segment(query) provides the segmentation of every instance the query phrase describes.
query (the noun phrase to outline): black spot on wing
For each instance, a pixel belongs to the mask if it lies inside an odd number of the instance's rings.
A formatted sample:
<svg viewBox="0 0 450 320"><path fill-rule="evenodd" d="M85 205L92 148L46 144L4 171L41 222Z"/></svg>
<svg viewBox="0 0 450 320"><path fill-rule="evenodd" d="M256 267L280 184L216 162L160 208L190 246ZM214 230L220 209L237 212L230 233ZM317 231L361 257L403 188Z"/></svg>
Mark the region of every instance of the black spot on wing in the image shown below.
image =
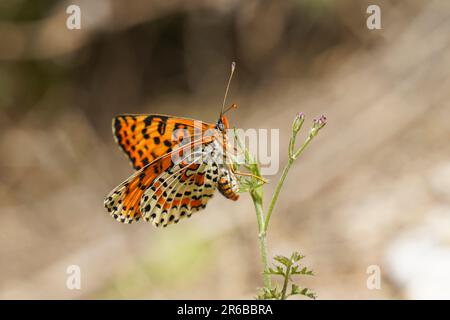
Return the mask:
<svg viewBox="0 0 450 320"><path fill-rule="evenodd" d="M146 126L150 126L152 122L154 117L152 116L148 116L144 119L144 123Z"/></svg>
<svg viewBox="0 0 450 320"><path fill-rule="evenodd" d="M164 142L163 142L166 147L171 147L172 145L172 143L168 140L164 140Z"/></svg>
<svg viewBox="0 0 450 320"><path fill-rule="evenodd" d="M158 123L158 127L157 130L160 135L164 135L165 134L167 121L167 117L163 116L160 116L161 121Z"/></svg>

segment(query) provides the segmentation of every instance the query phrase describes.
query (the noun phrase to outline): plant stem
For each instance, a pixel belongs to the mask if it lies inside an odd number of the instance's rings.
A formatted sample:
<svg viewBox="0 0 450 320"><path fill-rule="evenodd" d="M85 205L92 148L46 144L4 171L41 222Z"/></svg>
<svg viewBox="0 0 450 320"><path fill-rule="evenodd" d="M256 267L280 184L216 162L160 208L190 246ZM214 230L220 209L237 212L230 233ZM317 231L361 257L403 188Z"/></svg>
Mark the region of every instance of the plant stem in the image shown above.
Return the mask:
<svg viewBox="0 0 450 320"><path fill-rule="evenodd" d="M261 259L263 266L263 283L264 287L270 289L271 287L271 280L270 275L265 271L269 269L268 254L267 243L266 239L265 218L263 207L263 190L262 186L259 186L250 191L251 196L254 204L257 220L258 226L258 236L260 253ZM245 157L246 161L246 166L249 171L254 175L262 178L260 169L259 164L252 156L248 151L248 149L244 147L241 141L234 130L237 144L244 152Z"/></svg>
<svg viewBox="0 0 450 320"><path fill-rule="evenodd" d="M288 286L289 277L291 270L291 266L289 266L288 268L287 266L286 272L284 276L284 281L283 285L282 292L281 300L285 300L286 298L287 284Z"/></svg>
<svg viewBox="0 0 450 320"><path fill-rule="evenodd" d="M294 155L294 160L298 158L300 155L306 148L312 140L314 137L313 135L309 135L308 137Z"/></svg>
<svg viewBox="0 0 450 320"><path fill-rule="evenodd" d="M294 159L290 158L284 169L281 177L277 184L276 188L271 200L264 224L264 232L266 232L269 224L270 218L276 203L281 190L287 175L291 166L292 166Z"/></svg>
<svg viewBox="0 0 450 320"><path fill-rule="evenodd" d="M286 165L284 169L281 177L277 184L276 188L271 200L267 214L265 218L264 227L264 232L266 232L269 224L272 213L279 196L281 190L288 173L293 163L300 155L306 148L312 140L313 136L309 135L308 137L299 149L293 155L289 157L288 163ZM295 143L295 137L292 137L291 143Z"/></svg>
<svg viewBox="0 0 450 320"><path fill-rule="evenodd" d="M258 226L258 234L260 254L263 267L263 283L265 288L271 290L271 281L270 274L266 272L269 268L266 235L273 210L277 201L283 185L289 171L293 163L306 148L318 132L326 123L326 118L322 116L319 120L315 120L315 124L311 130L307 138L298 150L294 153L295 144L297 135L304 121L304 117L298 115L293 125L293 129L291 138L289 142L289 151L288 149L289 158L288 162L283 170L282 176L278 182L274 193L271 200L267 214L265 216L263 209L263 190L262 186L254 187L250 192L255 208ZM236 134L236 140L241 149L243 149L246 162L246 167L254 176L262 178L259 163L249 154L248 150L244 147L239 138ZM286 293L290 270L290 266L284 281L282 295L282 299L286 299Z"/></svg>
<svg viewBox="0 0 450 320"><path fill-rule="evenodd" d="M252 190L251 195L255 208L257 218L258 226L258 232L259 246L262 264L263 264L263 283L265 288L271 288L271 282L270 275L265 272L269 268L268 257L267 243L266 238L266 233L264 229L264 214L262 204L262 187Z"/></svg>

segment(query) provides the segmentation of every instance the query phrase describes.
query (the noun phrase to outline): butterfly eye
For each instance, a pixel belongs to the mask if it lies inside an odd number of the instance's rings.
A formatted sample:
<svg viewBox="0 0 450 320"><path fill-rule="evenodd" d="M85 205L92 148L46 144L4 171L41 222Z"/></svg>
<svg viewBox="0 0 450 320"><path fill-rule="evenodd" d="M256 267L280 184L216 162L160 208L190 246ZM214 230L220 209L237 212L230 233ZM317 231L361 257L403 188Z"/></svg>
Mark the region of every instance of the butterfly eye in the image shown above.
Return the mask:
<svg viewBox="0 0 450 320"><path fill-rule="evenodd" d="M217 129L221 131L224 131L225 129L225 127L223 123L222 122L218 122L216 126Z"/></svg>

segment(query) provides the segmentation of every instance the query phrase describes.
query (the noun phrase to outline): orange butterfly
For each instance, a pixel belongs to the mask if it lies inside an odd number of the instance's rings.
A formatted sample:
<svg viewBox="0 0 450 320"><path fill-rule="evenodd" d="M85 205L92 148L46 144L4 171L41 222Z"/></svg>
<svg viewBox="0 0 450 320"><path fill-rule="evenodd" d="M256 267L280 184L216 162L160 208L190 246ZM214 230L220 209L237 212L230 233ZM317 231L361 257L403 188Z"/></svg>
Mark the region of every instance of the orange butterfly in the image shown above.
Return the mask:
<svg viewBox="0 0 450 320"><path fill-rule="evenodd" d="M217 188L227 199L238 200L239 184L230 162L231 156L226 133L230 126L224 112L236 107L236 104L224 111L226 98L235 66L233 62L219 119L215 125L195 120L155 114L145 115L118 115L113 120L113 133L118 144L128 157L136 172L112 191L105 199L104 204L108 212L118 221L125 223L137 221L142 217L157 227L177 223L184 217L189 217L195 212L204 208Z"/></svg>

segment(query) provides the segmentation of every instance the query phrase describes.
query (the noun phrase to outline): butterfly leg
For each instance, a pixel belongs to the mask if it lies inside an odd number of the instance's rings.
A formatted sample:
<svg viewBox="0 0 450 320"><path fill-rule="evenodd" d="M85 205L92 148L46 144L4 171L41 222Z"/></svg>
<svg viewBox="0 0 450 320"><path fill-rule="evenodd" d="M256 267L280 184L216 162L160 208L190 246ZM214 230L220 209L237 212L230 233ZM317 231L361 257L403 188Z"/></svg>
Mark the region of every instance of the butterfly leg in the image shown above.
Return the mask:
<svg viewBox="0 0 450 320"><path fill-rule="evenodd" d="M251 173L242 172L236 171L232 168L232 172L236 175L246 176L254 178L260 181L264 184L269 182L268 180L263 178L263 177L258 176Z"/></svg>

